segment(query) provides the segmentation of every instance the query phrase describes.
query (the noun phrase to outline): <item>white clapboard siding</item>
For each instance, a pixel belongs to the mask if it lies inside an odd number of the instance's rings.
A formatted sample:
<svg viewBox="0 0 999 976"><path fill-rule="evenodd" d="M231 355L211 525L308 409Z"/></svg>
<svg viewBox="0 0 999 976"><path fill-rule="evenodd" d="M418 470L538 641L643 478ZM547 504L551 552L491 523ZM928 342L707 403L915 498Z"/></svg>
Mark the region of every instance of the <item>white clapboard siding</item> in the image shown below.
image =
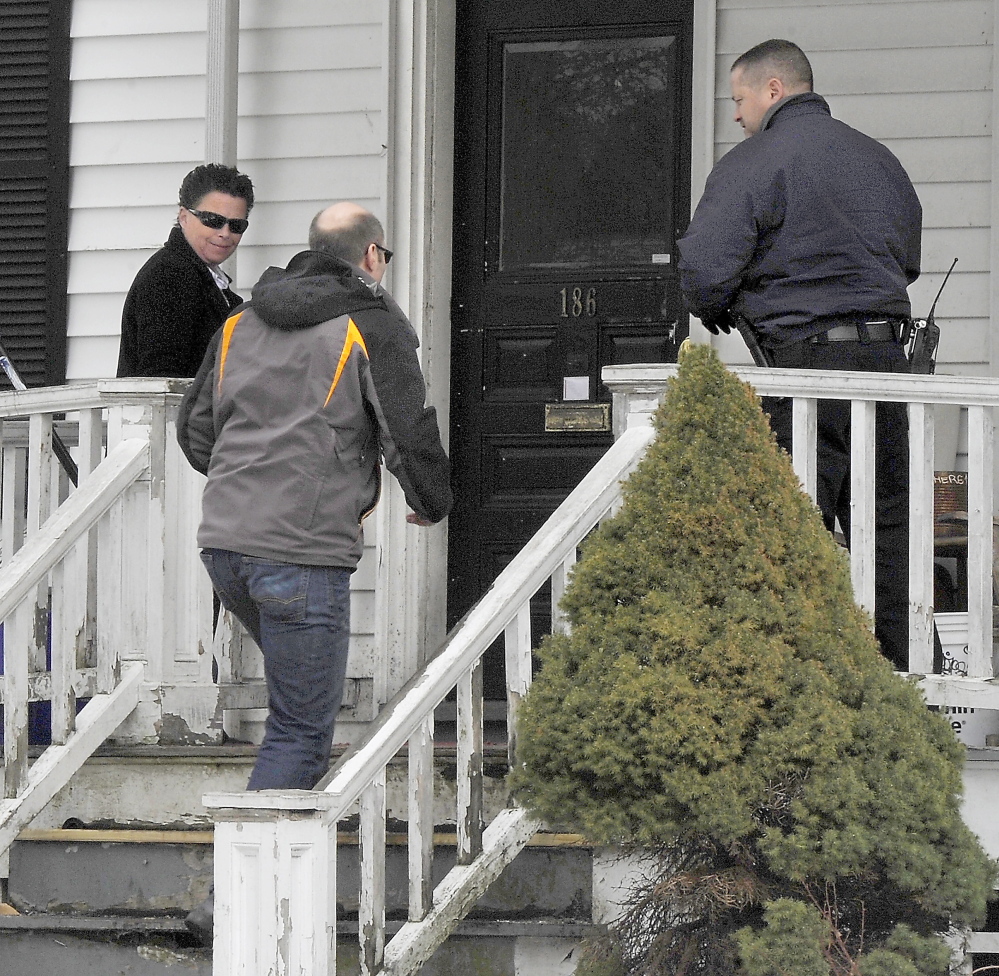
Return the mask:
<svg viewBox="0 0 999 976"><path fill-rule="evenodd" d="M939 46L930 46L914 49L884 47L894 42L892 37L877 39L863 49L848 51L807 51L815 78L820 81L823 94L830 96L847 95L910 93L916 91L959 92L968 90L966 78L979 77L987 82L991 75L991 47L983 44L944 48L944 57ZM742 50L734 52L719 52L716 57L717 76L726 78L732 63ZM955 73L952 61L956 57L962 61L962 71Z"/></svg>
<svg viewBox="0 0 999 976"><path fill-rule="evenodd" d="M382 58L381 46L381 26L377 19L380 7L373 4L366 8L371 22L358 24L338 24L332 21L325 26L309 26L240 31L240 72L246 74L261 72L284 72L340 70L349 68L380 67Z"/></svg>
<svg viewBox="0 0 999 976"><path fill-rule="evenodd" d="M785 37L793 39L811 56L811 52L889 48L898 49L934 47L941 48L984 44L991 33L991 4L983 0L946 0L898 2L833 3L797 2L744 3L739 0L722 0L718 23L718 51L738 54L768 37Z"/></svg>
<svg viewBox="0 0 999 976"><path fill-rule="evenodd" d="M207 22L207 5L205 0L172 0L168 3L143 2L138 4L135 0L73 0L72 33L75 38L103 37L111 35L150 34L172 34L177 32L180 23L188 30L204 30ZM144 8L141 12L136 10L137 5Z"/></svg>
<svg viewBox="0 0 999 976"><path fill-rule="evenodd" d="M175 218L178 185L186 172L203 159L207 8L203 0L158 4L113 0L80 0L74 5L72 66L71 137L72 194L71 198L68 379L74 380L111 375L115 369L121 305L135 272L165 239ZM232 268L237 292L245 296L266 266L284 263L305 244L312 215L334 199L353 199L383 214L387 197L385 43L382 5L361 5L335 0L270 3L265 0L241 0L238 165L254 179L257 204Z"/></svg>

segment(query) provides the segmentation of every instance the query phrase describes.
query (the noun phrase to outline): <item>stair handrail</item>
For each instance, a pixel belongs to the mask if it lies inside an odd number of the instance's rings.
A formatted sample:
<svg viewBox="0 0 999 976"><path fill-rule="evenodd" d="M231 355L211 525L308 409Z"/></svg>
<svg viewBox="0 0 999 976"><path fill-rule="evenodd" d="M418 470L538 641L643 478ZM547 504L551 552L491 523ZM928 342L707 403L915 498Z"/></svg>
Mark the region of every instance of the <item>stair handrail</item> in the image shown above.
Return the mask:
<svg viewBox="0 0 999 976"><path fill-rule="evenodd" d="M140 438L130 438L120 442L94 472L56 511L0 569L0 621L7 616L99 520L122 494L143 472L148 465L149 442Z"/></svg>

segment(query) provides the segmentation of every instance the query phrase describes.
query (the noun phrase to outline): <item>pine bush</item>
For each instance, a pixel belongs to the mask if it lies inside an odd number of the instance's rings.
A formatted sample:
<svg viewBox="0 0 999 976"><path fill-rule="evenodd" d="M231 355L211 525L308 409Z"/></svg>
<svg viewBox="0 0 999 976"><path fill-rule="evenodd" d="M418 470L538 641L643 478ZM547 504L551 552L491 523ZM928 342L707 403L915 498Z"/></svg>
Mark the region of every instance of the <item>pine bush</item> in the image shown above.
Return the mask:
<svg viewBox="0 0 999 976"><path fill-rule="evenodd" d="M872 635L869 618L853 601L847 557L828 532L776 443L752 390L728 372L708 346L697 346L685 355L654 420L658 436L624 488L624 506L588 538L562 604L572 633L547 637L539 650L541 667L518 718L518 764L510 779L522 802L553 825L582 832L591 842L651 850L658 855L658 871L634 898L612 937L626 973L766 976L786 972L938 975L942 932L981 920L996 870L959 814L963 749L944 719L927 708L916 685L893 672ZM811 945L791 971L780 967L788 943Z"/></svg>

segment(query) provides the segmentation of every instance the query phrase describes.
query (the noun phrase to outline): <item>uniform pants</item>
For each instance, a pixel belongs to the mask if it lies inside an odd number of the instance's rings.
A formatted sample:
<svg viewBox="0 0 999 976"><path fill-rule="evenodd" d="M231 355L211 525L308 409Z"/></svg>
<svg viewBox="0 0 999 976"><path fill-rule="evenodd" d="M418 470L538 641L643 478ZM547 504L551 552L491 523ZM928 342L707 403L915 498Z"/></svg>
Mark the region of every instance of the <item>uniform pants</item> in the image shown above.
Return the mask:
<svg viewBox="0 0 999 976"><path fill-rule="evenodd" d="M883 402L876 405L876 461L870 475L875 482L875 633L884 654L897 670L908 670L908 557L909 553L908 416L906 403ZM819 400L817 412L817 503L830 532L838 520L848 546L850 541L851 409L849 401ZM774 349L775 367L908 373L910 369L901 346L895 341L877 342L848 341L820 343L806 340ZM764 398L763 405L780 446L792 454L792 402L790 398Z"/></svg>

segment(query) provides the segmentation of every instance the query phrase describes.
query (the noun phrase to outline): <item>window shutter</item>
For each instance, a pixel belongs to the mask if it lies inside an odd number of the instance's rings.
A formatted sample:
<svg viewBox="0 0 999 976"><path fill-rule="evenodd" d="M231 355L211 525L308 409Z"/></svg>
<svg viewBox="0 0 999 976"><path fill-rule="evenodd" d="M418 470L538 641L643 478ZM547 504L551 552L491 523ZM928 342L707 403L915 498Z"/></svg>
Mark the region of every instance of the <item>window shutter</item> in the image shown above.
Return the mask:
<svg viewBox="0 0 999 976"><path fill-rule="evenodd" d="M0 339L22 379L29 386L62 384L65 380L69 146L69 32L70 0L5 0L0 6ZM10 388L6 376L0 374L0 389Z"/></svg>

